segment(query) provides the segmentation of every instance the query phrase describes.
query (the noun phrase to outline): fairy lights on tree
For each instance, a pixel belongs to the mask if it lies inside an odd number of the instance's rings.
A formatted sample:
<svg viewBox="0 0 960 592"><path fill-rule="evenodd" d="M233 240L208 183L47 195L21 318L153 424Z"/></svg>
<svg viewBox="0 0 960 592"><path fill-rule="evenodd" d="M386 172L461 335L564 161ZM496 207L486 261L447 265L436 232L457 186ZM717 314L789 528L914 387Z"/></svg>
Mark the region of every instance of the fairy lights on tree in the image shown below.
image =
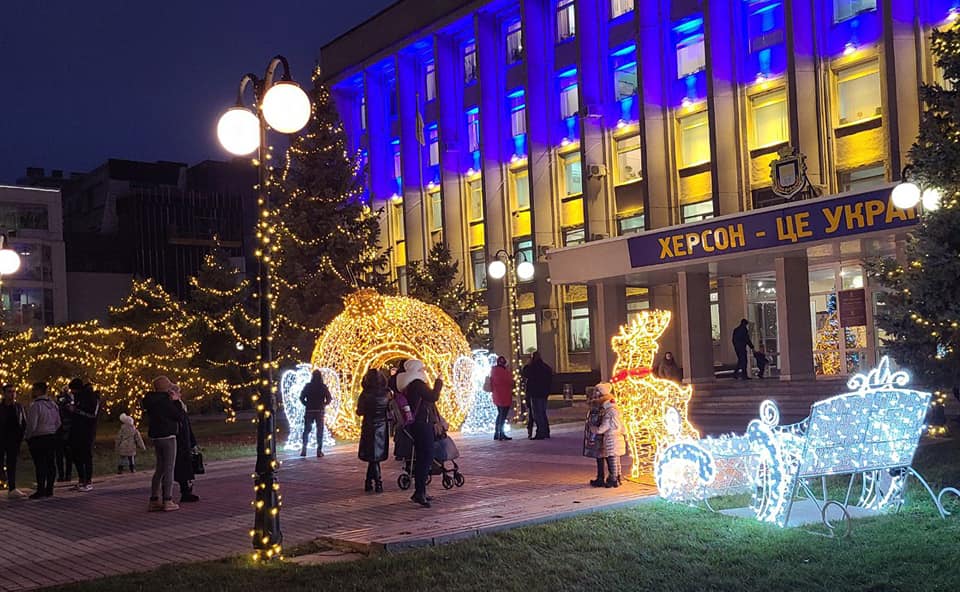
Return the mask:
<svg viewBox="0 0 960 592"><path fill-rule="evenodd" d="M424 262L412 261L408 267L408 295L438 306L455 320L469 343L474 346L486 345L481 335L482 327L482 319L480 308L484 301L483 293L469 290L462 281L457 281L459 274L459 264L451 255L449 248L444 243L438 243L431 248Z"/></svg>

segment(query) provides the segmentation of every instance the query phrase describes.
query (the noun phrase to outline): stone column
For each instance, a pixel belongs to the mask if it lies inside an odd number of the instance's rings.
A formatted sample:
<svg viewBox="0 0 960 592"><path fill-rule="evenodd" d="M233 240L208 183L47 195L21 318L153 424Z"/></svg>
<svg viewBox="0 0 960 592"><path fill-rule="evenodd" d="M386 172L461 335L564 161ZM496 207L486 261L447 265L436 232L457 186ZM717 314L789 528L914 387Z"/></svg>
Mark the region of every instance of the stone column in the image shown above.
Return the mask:
<svg viewBox="0 0 960 592"><path fill-rule="evenodd" d="M406 251L408 263L425 259L429 234L426 229L426 211L424 201L423 180L423 155L425 148L419 143L416 132L416 121L418 112L422 115L422 98L413 90L419 88L415 55L401 54L396 57L397 89L403 89L398 96L398 117L400 124L400 139L403 186L403 203Z"/></svg>
<svg viewBox="0 0 960 592"><path fill-rule="evenodd" d="M684 365L684 359L680 350L678 337L682 329L682 321L678 308L675 283L649 287L649 295L650 307L653 309L668 310L672 312L671 321L659 341L658 358L667 352L673 352L678 364Z"/></svg>
<svg viewBox="0 0 960 592"><path fill-rule="evenodd" d="M813 344L812 335L807 257L805 251L775 258L776 279L777 309L781 380L814 379Z"/></svg>
<svg viewBox="0 0 960 592"><path fill-rule="evenodd" d="M705 272L678 272L679 303L679 315L685 330L680 333L684 383L697 383L708 382L714 380L712 339L710 329L709 274Z"/></svg>
<svg viewBox="0 0 960 592"><path fill-rule="evenodd" d="M732 363L736 361L736 355L733 349L731 338L733 330L739 325L741 319L747 317L745 286L745 281L743 275L734 277L720 278L718 282L718 295L720 318L720 340L719 361L723 363Z"/></svg>
<svg viewBox="0 0 960 592"><path fill-rule="evenodd" d="M609 380L615 359L610 343L612 337L617 334L621 326L626 323L626 293L624 284L620 281L603 281L593 287L592 301L596 303L595 310L595 320L592 324L592 339L594 344L595 362L599 369L603 380Z"/></svg>
<svg viewBox="0 0 960 592"><path fill-rule="evenodd" d="M827 169L823 159L825 153L820 114L822 110L816 59L816 36L817 18L813 11L813 3L805 0L785 0L784 12L786 16L788 76L787 84L791 143L806 155L807 174L812 184L830 187L830 182L826 177ZM802 121L811 123L801 126Z"/></svg>

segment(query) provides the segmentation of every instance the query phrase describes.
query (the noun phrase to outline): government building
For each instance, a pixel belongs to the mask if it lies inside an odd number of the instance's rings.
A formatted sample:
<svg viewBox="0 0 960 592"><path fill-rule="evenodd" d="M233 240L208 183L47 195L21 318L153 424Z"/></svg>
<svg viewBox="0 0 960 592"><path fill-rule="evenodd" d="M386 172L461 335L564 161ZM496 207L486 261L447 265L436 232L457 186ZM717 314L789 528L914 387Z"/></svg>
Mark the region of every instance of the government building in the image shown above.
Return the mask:
<svg viewBox="0 0 960 592"><path fill-rule="evenodd" d="M402 0L321 48L321 71L341 114L351 147L363 158L370 204L382 210L382 244L392 249L391 271L404 291L408 263L423 259L433 244L443 241L459 261L466 285L486 294L486 314L495 352L538 350L559 372L611 371L610 343L619 326L645 308L671 309L674 318L659 350L675 352L687 382L706 382L736 360L729 336L743 317L749 320L752 340L773 362L772 375L787 381L846 374L875 365L884 337L872 321L885 296L865 275L864 262L875 256L896 256L922 208L894 208L889 193L901 176L920 121L919 85L943 81L930 50L932 31L960 17L957 0L647 0ZM488 264L498 257L509 262L504 278L489 277ZM532 279L517 277L516 268L523 261L535 264Z"/></svg>

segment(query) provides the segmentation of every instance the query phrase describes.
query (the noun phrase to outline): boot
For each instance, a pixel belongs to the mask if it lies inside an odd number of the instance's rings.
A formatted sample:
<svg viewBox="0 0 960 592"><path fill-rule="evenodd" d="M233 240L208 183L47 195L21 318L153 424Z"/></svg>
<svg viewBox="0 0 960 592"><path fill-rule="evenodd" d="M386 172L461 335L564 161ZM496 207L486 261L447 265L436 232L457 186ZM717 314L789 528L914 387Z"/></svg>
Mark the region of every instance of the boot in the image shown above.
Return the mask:
<svg viewBox="0 0 960 592"><path fill-rule="evenodd" d="M379 479L375 481L375 485L374 489L375 493L383 493L383 485L382 480L379 480Z"/></svg>
<svg viewBox="0 0 960 592"><path fill-rule="evenodd" d="M597 459L597 472L596 479L590 481L589 484L594 487L605 487L604 476L604 459Z"/></svg>
<svg viewBox="0 0 960 592"><path fill-rule="evenodd" d="M299 456L301 457L305 457L307 452L306 446L302 446Z"/></svg>
<svg viewBox="0 0 960 592"><path fill-rule="evenodd" d="M192 485L188 485L186 486L180 485L180 490L181 494L180 503L189 503L198 502L200 498L192 492Z"/></svg>
<svg viewBox="0 0 960 592"><path fill-rule="evenodd" d="M374 489L375 493L383 493L383 486L382 482L381 471L379 463L374 465Z"/></svg>
<svg viewBox="0 0 960 592"><path fill-rule="evenodd" d="M372 492L374 488L373 485L373 480L371 479L366 479L365 481L364 490L367 494L368 493Z"/></svg>

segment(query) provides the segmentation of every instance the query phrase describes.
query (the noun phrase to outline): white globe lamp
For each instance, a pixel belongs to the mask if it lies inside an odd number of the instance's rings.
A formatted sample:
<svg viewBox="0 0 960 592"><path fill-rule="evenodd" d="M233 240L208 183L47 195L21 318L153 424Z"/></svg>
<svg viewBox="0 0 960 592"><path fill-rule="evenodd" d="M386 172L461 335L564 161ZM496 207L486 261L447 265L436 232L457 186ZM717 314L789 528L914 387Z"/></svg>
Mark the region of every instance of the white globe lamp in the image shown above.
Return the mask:
<svg viewBox="0 0 960 592"><path fill-rule="evenodd" d="M274 129L282 133L290 134L300 131L307 123L311 114L311 104L308 96L297 84L291 81L281 81L276 83L266 91L261 104L261 110L268 124Z"/></svg>
<svg viewBox="0 0 960 592"><path fill-rule="evenodd" d="M218 139L225 150L237 156L243 156L251 154L259 148L260 138L259 120L256 115L248 109L243 107L233 107L226 111L220 118L217 125L217 133Z"/></svg>
<svg viewBox="0 0 960 592"><path fill-rule="evenodd" d="M516 269L517 277L521 280L526 281L531 279L534 277L535 269L533 263L527 261L523 261L518 264Z"/></svg>
<svg viewBox="0 0 960 592"><path fill-rule="evenodd" d="M0 250L0 275L9 275L15 273L19 270L21 262L18 253L12 249L4 248Z"/></svg>
<svg viewBox="0 0 960 592"><path fill-rule="evenodd" d="M490 277L496 280L502 279L505 275L507 270L506 265L502 260L496 259L489 264L488 269L488 273Z"/></svg>
<svg viewBox="0 0 960 592"><path fill-rule="evenodd" d="M941 202L941 193L939 189L933 187L923 190L921 197L921 202L925 211L935 211L939 209Z"/></svg>
<svg viewBox="0 0 960 592"><path fill-rule="evenodd" d="M891 195L892 202L897 208L904 209L914 208L921 200L921 193L920 189L916 184L909 182L902 182L893 188Z"/></svg>

